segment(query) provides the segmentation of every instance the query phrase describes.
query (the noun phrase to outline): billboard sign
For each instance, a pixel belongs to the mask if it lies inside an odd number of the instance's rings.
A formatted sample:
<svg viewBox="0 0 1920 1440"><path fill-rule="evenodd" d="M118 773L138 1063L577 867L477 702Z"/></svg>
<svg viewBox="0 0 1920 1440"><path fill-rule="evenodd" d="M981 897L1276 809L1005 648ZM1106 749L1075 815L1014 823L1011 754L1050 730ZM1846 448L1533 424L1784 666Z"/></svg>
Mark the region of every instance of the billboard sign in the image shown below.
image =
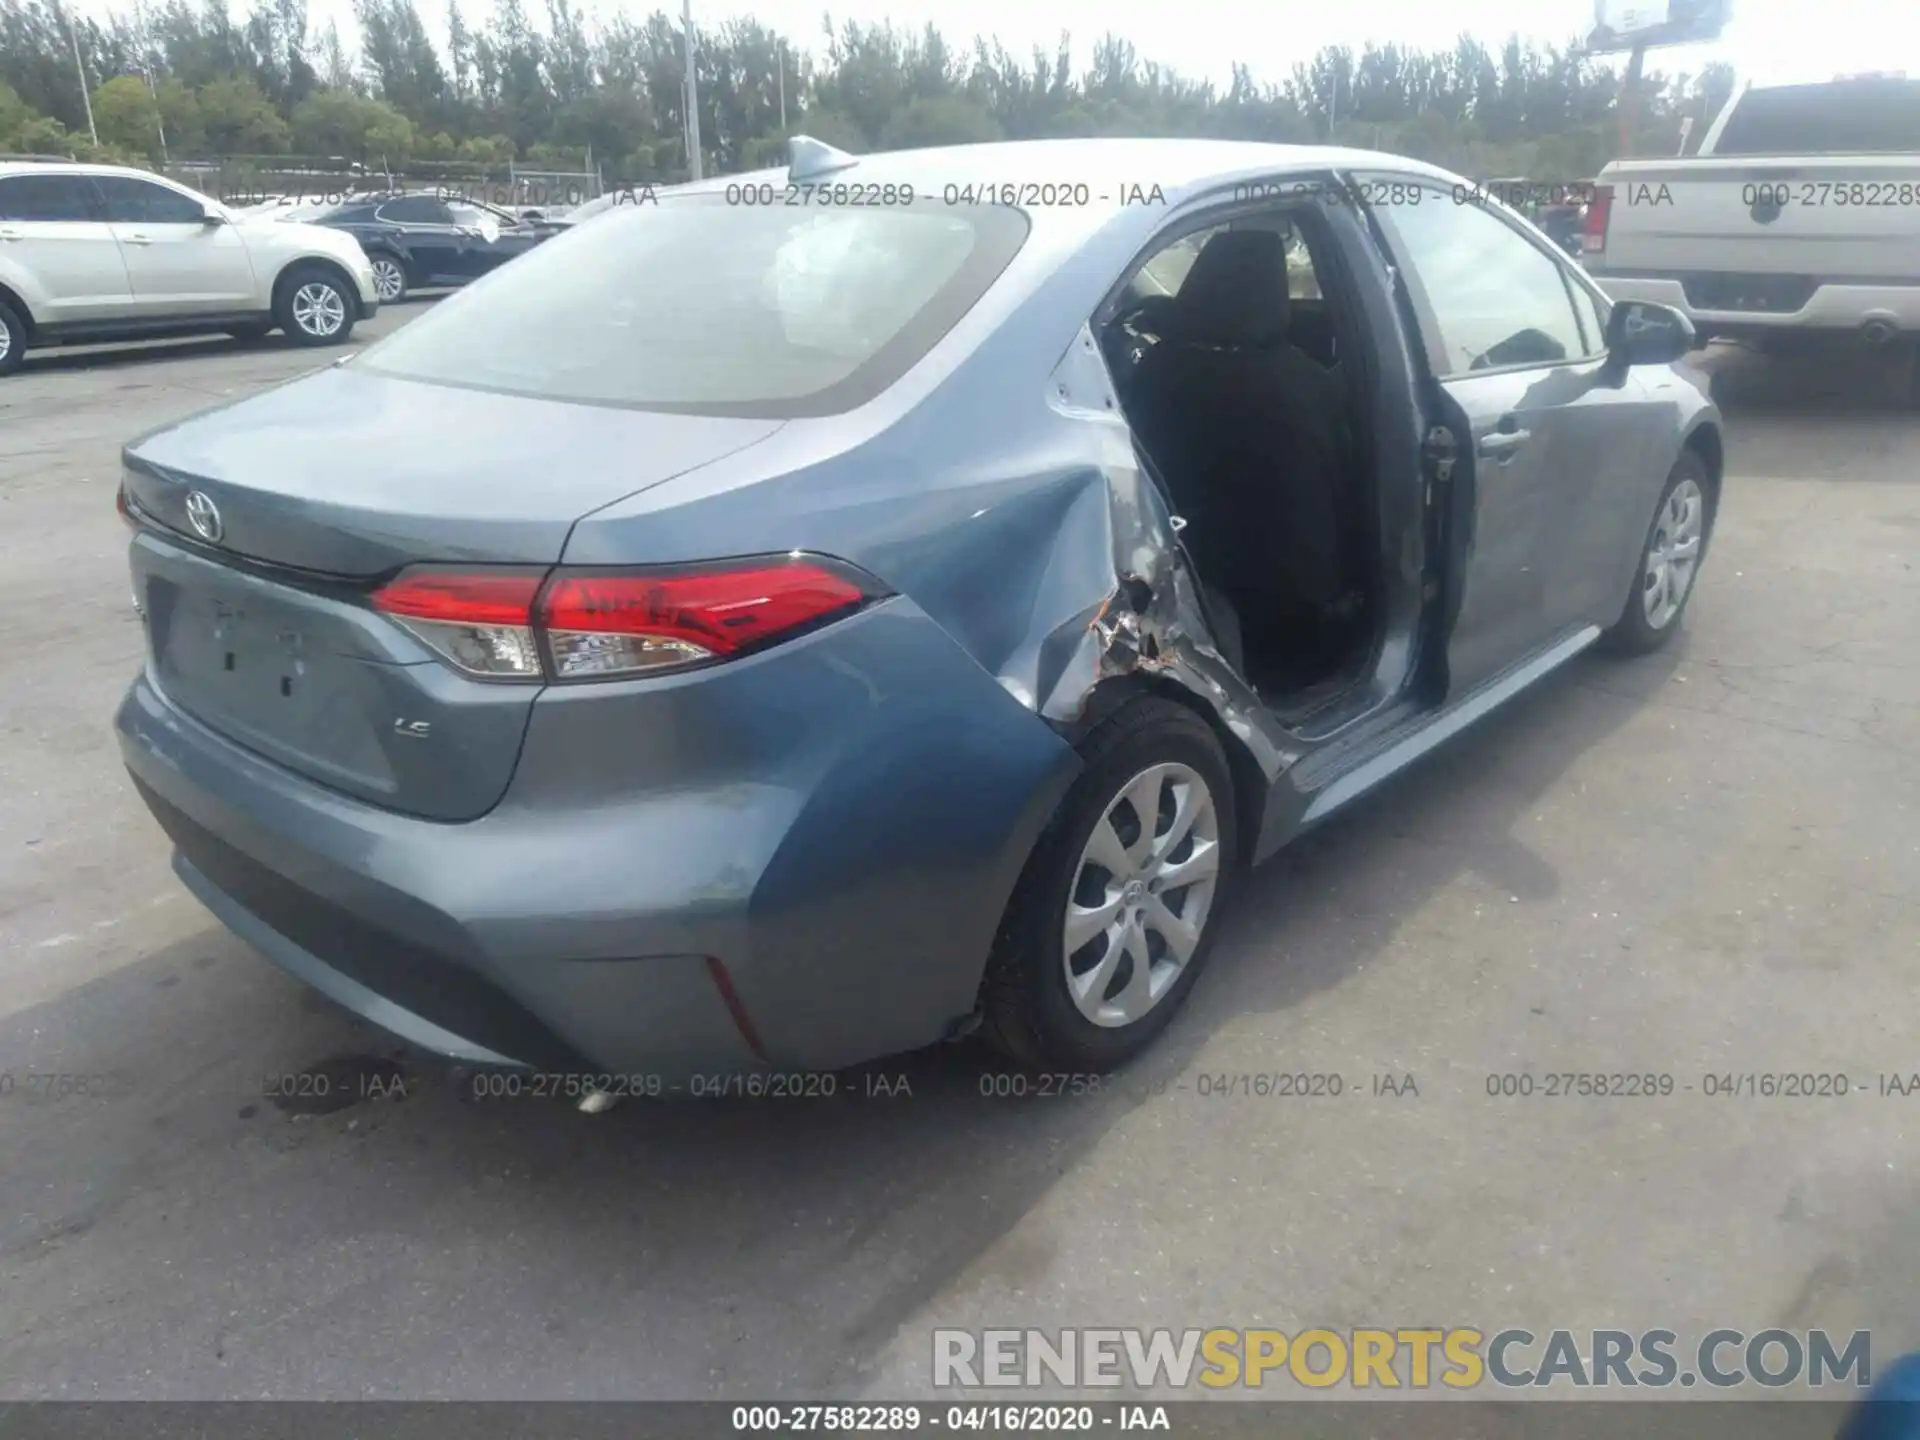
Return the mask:
<svg viewBox="0 0 1920 1440"><path fill-rule="evenodd" d="M1589 53L1601 54L1717 40L1730 16L1731 0L1596 0L1594 26L1584 46Z"/></svg>

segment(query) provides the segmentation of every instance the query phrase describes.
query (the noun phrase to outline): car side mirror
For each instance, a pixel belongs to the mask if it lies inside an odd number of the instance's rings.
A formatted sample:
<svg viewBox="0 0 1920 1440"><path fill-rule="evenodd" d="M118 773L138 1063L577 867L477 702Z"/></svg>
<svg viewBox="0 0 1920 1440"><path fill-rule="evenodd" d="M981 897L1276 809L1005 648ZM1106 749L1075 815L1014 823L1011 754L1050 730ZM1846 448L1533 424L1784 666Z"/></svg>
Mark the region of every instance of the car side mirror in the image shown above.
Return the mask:
<svg viewBox="0 0 1920 1440"><path fill-rule="evenodd" d="M1696 331L1686 316L1672 307L1651 302L1625 300L1614 303L1608 317L1606 340L1609 359L1618 367L1673 363L1685 357L1696 346Z"/></svg>
<svg viewBox="0 0 1920 1440"><path fill-rule="evenodd" d="M211 228L228 224L228 218L222 213L209 209L203 211L201 222L203 226Z"/></svg>

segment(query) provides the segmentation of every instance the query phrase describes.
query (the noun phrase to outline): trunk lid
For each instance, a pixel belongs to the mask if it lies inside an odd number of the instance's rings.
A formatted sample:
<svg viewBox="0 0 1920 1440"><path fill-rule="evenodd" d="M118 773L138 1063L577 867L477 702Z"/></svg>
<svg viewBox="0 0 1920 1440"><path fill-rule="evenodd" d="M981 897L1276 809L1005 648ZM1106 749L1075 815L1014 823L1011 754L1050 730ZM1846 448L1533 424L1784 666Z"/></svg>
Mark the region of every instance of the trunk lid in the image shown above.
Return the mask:
<svg viewBox="0 0 1920 1440"><path fill-rule="evenodd" d="M1628 274L1698 274L1796 276L1833 280L1913 276L1920 238L1920 211L1909 201L1920 182L1920 156L1704 157L1666 162L1628 161L1609 166L1599 181L1614 188L1603 262L1606 270ZM1722 308L1707 297L1692 301L1703 308Z"/></svg>
<svg viewBox="0 0 1920 1440"><path fill-rule="evenodd" d="M415 562L437 559L539 564L555 562L575 520L592 510L760 441L779 428L781 421L658 413L526 398L385 377L341 366L146 435L126 447L126 484L135 503L161 524L191 538L185 500L196 489L212 499L223 523L220 550L260 562L338 577L373 577Z"/></svg>
<svg viewBox="0 0 1920 1440"><path fill-rule="evenodd" d="M135 593L145 615L151 679L171 702L218 734L332 789L396 810L446 822L474 819L496 805L510 780L539 683L483 681L462 675L366 602L375 580L412 563L449 561L545 567L557 560L575 520L592 510L766 438L780 422L657 414L505 397L333 370L149 436L127 447L125 485L144 522L130 549ZM186 502L197 491L219 512L213 539L196 532Z"/></svg>

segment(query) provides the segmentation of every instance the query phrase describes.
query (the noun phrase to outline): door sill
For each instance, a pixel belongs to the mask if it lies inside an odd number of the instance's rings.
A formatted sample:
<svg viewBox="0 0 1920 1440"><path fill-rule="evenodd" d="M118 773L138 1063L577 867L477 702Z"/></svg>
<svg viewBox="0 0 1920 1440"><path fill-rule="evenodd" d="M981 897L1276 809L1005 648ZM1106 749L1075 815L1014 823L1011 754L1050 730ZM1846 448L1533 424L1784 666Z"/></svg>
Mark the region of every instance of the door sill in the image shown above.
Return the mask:
<svg viewBox="0 0 1920 1440"><path fill-rule="evenodd" d="M1317 771L1328 772L1301 816L1300 827L1316 823L1368 792L1586 650L1602 636L1599 626L1588 625L1546 646L1458 700L1437 709L1419 709L1410 705L1380 732L1350 747L1308 758L1295 767L1294 784L1311 783Z"/></svg>

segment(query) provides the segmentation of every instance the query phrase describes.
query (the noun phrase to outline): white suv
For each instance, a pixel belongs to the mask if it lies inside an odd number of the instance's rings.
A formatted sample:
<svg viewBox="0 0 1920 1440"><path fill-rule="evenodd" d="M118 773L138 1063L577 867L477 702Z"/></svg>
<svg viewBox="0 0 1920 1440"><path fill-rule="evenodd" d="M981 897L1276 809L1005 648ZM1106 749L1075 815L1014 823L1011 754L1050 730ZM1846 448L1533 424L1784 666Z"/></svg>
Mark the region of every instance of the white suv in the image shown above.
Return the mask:
<svg viewBox="0 0 1920 1440"><path fill-rule="evenodd" d="M351 233L311 225L242 216L213 200L149 172L113 166L38 161L0 164L0 376L18 369L28 347L218 332L253 338L277 327L298 345L336 344L379 308L371 264Z"/></svg>

